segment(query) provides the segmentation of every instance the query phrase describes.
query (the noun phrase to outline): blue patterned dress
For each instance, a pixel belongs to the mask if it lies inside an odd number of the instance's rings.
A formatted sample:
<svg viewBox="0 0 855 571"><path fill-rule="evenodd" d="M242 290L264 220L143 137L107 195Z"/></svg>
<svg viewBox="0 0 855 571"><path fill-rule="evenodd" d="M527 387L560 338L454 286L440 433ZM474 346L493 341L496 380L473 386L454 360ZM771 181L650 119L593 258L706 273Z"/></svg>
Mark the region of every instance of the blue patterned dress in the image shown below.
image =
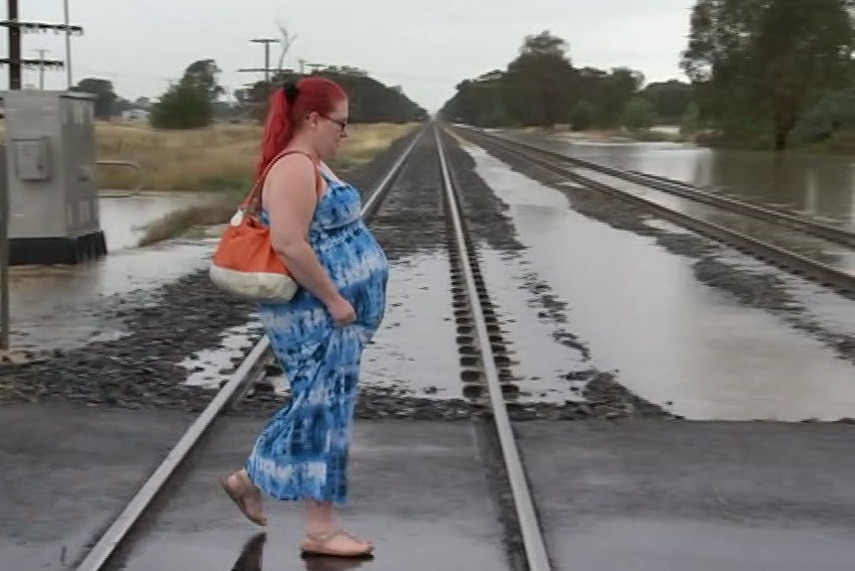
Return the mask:
<svg viewBox="0 0 855 571"><path fill-rule="evenodd" d="M347 327L335 327L331 316L319 299L302 287L290 302L259 305L261 320L272 347L288 378L291 389L291 398L269 421L258 437L245 466L252 481L267 495L280 500L314 499L342 504L346 502L348 489L347 466L350 433L358 389L360 361L364 347L378 329L384 315L389 268L384 252L362 220L360 195L352 185L335 181L323 173L327 188L317 205L309 231L309 242L339 291L355 307L356 321ZM262 211L262 222L268 224L267 213Z"/></svg>

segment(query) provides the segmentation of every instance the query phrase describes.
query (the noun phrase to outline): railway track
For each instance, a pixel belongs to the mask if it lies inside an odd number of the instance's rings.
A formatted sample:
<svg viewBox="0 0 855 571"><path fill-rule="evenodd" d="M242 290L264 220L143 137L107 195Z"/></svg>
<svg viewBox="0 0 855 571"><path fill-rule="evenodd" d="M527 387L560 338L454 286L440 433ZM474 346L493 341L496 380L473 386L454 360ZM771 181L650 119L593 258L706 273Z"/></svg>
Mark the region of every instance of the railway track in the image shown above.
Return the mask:
<svg viewBox="0 0 855 571"><path fill-rule="evenodd" d="M367 221L377 212L383 200L392 189L412 151L422 141L432 138L436 145L436 158L442 181L441 196L446 219L454 311L460 360L460 374L466 396L470 398L475 412L473 421L490 432L487 440L496 444L491 454L500 459L504 472L500 477L511 500L504 513L506 533L517 534L511 542L523 545L522 553L509 553L509 568L530 571L549 571L551 566L527 479L506 407L504 396L512 387L506 346L478 264L476 246L469 240L466 223L461 211L458 187L444 149L443 134L438 126L429 124L416 134L388 172L365 201L361 211ZM155 504L170 496L166 484L183 470L191 470L186 460L205 438L218 418L265 376L265 369L271 358L268 339L263 336L249 352L244 360L109 526L74 568L78 571L104 571L133 544L133 531Z"/></svg>
<svg viewBox="0 0 855 571"><path fill-rule="evenodd" d="M482 147L496 150L588 189L601 192L647 210L669 221L731 246L758 259L807 278L848 295L855 294L855 266L851 262L855 257L855 232L790 213L783 212L728 197L711 194L683 183L678 183L650 175L620 170L589 162L526 143L487 133L476 129L455 127L453 132ZM844 263L834 265L818 260L818 256L795 251L793 247L776 244L735 229L730 225L715 223L683 212L636 192L619 188L616 183L608 183L580 173L579 169L588 171L695 202L703 204L728 214L785 228L793 235L802 234L825 244L829 251L842 255Z"/></svg>

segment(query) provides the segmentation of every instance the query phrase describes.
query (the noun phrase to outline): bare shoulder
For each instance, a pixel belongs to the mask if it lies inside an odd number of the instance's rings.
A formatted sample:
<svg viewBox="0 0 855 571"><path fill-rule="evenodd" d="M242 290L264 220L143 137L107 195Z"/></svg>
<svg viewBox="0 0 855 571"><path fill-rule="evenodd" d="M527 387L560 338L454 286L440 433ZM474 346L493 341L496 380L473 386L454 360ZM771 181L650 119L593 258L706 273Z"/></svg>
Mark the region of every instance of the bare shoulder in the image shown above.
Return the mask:
<svg viewBox="0 0 855 571"><path fill-rule="evenodd" d="M306 193L314 193L316 174L316 168L311 159L302 154L294 153L280 158L271 168L264 183L264 192L265 198L274 196L278 197L300 195Z"/></svg>
<svg viewBox="0 0 855 571"><path fill-rule="evenodd" d="M302 153L294 153L283 157L276 161L269 171L268 180L291 180L299 182L306 180L312 180L315 175L315 171L316 167L311 159Z"/></svg>

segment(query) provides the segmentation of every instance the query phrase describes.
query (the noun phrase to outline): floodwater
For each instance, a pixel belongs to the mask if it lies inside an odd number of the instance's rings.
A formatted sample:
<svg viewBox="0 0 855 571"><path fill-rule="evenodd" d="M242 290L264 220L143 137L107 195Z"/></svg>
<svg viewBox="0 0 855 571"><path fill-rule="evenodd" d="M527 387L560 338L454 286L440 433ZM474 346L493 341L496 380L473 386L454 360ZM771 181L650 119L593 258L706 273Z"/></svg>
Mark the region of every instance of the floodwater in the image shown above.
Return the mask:
<svg viewBox="0 0 855 571"><path fill-rule="evenodd" d="M120 193L101 196L99 202L101 226L105 233L109 254L102 259L73 266L22 266L12 268L10 273L11 345L16 348L67 349L95 339L114 338L122 333L98 315L105 298L112 295L150 289L204 266L214 238L192 241L175 241L144 248L135 247L147 224L174 210L210 198L203 193L149 193L123 197Z"/></svg>
<svg viewBox="0 0 855 571"><path fill-rule="evenodd" d="M731 196L752 199L855 228L855 157L846 157L789 153L781 155L767 152L711 149L680 143L598 142L579 140L563 134L549 136L541 134L509 132L504 134L583 159L609 166L659 175L702 187L717 189Z"/></svg>
<svg viewBox="0 0 855 571"><path fill-rule="evenodd" d="M832 420L855 416L855 376L851 365L835 357L833 350L787 325L769 313L740 304L726 294L697 282L689 259L667 253L650 238L618 230L574 212L563 195L514 171L479 148L468 146L478 172L502 200L506 202L531 265L530 270L537 273L569 307L567 311L568 328L586 343L592 355L591 364L601 370L617 372L617 380L637 395L691 419L752 420L756 419L794 421L808 419ZM855 320L850 312L850 321L838 325L855 332Z"/></svg>
<svg viewBox="0 0 855 571"><path fill-rule="evenodd" d="M635 183L627 181L589 169L573 167L572 171L586 178L611 186L629 194L667 208L726 228L745 235L759 238L774 245L781 247L815 261L855 275L855 253L852 249L821 238L795 232L789 229L767 222L751 218Z"/></svg>
<svg viewBox="0 0 855 571"><path fill-rule="evenodd" d="M444 250L426 254L418 254L397 260L391 269L387 293L387 307L382 326L365 352L362 362L363 383L386 388L394 388L417 396L441 399L458 399L463 397L451 291L450 263Z"/></svg>

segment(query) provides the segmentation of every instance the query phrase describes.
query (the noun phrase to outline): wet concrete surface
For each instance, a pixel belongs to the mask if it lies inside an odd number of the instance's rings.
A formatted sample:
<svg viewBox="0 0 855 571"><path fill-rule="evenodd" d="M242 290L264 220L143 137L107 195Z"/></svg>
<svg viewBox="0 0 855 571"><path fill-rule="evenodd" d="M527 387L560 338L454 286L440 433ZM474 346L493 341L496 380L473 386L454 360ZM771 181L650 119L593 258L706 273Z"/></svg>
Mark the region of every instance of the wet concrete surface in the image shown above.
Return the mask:
<svg viewBox="0 0 855 571"><path fill-rule="evenodd" d="M135 247L147 224L174 210L210 199L205 193L145 193L136 196L120 197L110 194L99 199L101 223L107 242L109 255L98 260L73 266L24 266L12 268L10 278L11 342L14 347L37 347L41 349L69 349L93 341L115 338L122 334L122 327L102 315L106 298L147 291L201 267L205 264L213 243L213 239L177 240L141 249Z"/></svg>
<svg viewBox="0 0 855 571"><path fill-rule="evenodd" d="M523 255L559 298L566 301L568 326L590 349L592 365L603 371L616 371L618 381L635 394L681 416L693 419L751 420L833 420L855 416L855 386L852 365L838 358L833 348L806 333L787 326L780 317L742 303L739 299L699 282L690 258L675 255L657 246L654 239L620 231L571 210L564 195L508 168L505 164L476 147L466 147L475 158L478 172L508 206L520 241L528 248ZM849 332L855 331L855 322L844 323Z"/></svg>
<svg viewBox="0 0 855 571"><path fill-rule="evenodd" d="M350 458L350 503L342 512L344 524L353 532L372 539L377 546L375 558L358 567L365 570L506 569L498 510L489 494L486 476L477 452L476 438L471 422L439 423L384 421L356 422ZM110 568L131 571L149 571L155 569L230 569L245 545L260 529L247 521L216 484L218 476L240 467L264 422L260 420L230 419L219 424L201 450L190 474L176 482L173 496L140 532L129 553ZM267 501L268 525L260 569L356 569L346 562L303 562L297 549L303 534L301 505Z"/></svg>
<svg viewBox="0 0 855 571"><path fill-rule="evenodd" d="M163 457L192 419L190 414L160 411L141 412L101 409L78 405L50 404L0 406L0 506L0 570L65 570L79 557L85 545L109 523Z"/></svg>
<svg viewBox="0 0 855 571"><path fill-rule="evenodd" d="M779 154L767 152L704 148L682 143L602 142L571 140L560 134L549 136L539 133L525 133L505 131L502 134L539 144L546 144L554 150L570 154L575 157L613 167L640 171L670 178L733 196L771 205L843 224L855 229L855 162L847 156L810 155L794 152Z"/></svg>
<svg viewBox="0 0 855 571"><path fill-rule="evenodd" d="M855 479L855 458L851 453L853 426L792 424L655 422L650 421L553 423L539 421L514 425L550 553L558 571L673 570L712 571L849 571L855 558Z"/></svg>

